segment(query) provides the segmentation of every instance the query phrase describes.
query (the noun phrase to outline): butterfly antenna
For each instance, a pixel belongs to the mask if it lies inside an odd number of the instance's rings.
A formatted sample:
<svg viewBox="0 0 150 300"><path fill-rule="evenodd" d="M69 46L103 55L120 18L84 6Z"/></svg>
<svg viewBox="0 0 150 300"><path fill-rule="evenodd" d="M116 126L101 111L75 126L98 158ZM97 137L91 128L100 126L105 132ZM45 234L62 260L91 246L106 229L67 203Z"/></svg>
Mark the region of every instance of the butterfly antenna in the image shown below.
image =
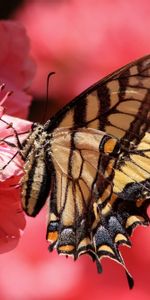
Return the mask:
<svg viewBox="0 0 150 300"><path fill-rule="evenodd" d="M47 77L46 92L46 103L44 112L43 116L42 123L45 123L45 121L47 113L48 102L49 94L49 85L50 77L56 73L54 72L50 72Z"/></svg>

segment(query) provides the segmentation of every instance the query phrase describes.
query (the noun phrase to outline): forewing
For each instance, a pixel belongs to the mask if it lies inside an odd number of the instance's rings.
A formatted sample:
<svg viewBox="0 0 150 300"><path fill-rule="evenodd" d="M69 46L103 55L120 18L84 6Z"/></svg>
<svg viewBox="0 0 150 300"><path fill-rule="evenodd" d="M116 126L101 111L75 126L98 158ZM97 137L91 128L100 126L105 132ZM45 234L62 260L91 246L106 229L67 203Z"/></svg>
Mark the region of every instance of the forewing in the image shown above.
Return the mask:
<svg viewBox="0 0 150 300"><path fill-rule="evenodd" d="M48 131L51 131L57 127L69 127L70 129L82 127L88 127L101 130L117 138L121 138L130 141L134 141L135 143L139 143L140 139L144 136L145 132L149 132L150 126L150 70L150 54L140 59L129 64L104 78L92 86L77 97L56 114L46 125Z"/></svg>

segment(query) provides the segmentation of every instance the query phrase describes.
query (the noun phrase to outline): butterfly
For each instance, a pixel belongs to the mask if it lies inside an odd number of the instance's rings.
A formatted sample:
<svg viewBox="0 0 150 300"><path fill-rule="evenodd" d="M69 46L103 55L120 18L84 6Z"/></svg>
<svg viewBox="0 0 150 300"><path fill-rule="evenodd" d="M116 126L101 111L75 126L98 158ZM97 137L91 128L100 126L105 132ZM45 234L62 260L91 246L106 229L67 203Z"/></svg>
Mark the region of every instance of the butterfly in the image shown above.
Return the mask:
<svg viewBox="0 0 150 300"><path fill-rule="evenodd" d="M150 200L150 54L125 66L91 86L63 108L53 117L43 125L34 124L31 131L21 147L20 152L24 160L24 175L22 179L22 205L25 212L30 216L36 216L47 200L49 204L48 213L48 222L46 238L50 242L49 251L56 249L59 254L70 255L76 259L82 254L89 254L96 263L99 273L102 269L100 261L105 256L117 261L124 267L128 277L130 287L133 287L133 280L125 265L119 249L120 244L131 246L129 238L134 228L138 225L149 225L147 210Z"/></svg>

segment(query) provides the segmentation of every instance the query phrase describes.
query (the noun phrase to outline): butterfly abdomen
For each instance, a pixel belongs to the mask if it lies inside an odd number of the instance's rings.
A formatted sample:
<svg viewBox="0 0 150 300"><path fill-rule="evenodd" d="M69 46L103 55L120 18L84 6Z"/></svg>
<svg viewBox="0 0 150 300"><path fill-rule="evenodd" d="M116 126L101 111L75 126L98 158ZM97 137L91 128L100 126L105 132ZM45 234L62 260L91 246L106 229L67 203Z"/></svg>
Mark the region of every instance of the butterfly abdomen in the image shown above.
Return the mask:
<svg viewBox="0 0 150 300"><path fill-rule="evenodd" d="M24 156L25 163L24 168L25 173L22 179L22 204L23 208L27 214L31 216L35 216L40 210L44 205L49 193L51 184L51 179L46 162L45 155L45 143L46 139L45 132L40 131L36 135L34 131L29 137L22 152L23 155L27 154L27 157ZM34 137L34 143L33 141L32 134Z"/></svg>

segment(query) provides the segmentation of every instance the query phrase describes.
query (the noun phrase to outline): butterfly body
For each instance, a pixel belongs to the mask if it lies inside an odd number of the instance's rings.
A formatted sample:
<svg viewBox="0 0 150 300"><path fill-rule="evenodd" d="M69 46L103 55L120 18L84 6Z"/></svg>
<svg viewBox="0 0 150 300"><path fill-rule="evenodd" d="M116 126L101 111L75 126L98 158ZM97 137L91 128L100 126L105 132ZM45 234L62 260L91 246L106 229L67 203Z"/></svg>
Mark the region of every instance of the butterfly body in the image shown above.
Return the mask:
<svg viewBox="0 0 150 300"><path fill-rule="evenodd" d="M53 117L44 125L34 124L31 133L22 146L21 154L25 162L24 170L25 174L22 180L22 205L28 215L35 216L43 206L47 198L49 198L49 215L47 231L47 240L51 243L50 250L56 248L58 252L67 255L71 255L75 258L84 253L90 254L97 263L101 271L100 260L103 256L107 256L117 261L126 268L118 248L119 244L130 245L129 236L136 225L141 224L146 225L150 222L146 212L150 199L150 55L136 61L124 67L103 79L82 93Z"/></svg>

